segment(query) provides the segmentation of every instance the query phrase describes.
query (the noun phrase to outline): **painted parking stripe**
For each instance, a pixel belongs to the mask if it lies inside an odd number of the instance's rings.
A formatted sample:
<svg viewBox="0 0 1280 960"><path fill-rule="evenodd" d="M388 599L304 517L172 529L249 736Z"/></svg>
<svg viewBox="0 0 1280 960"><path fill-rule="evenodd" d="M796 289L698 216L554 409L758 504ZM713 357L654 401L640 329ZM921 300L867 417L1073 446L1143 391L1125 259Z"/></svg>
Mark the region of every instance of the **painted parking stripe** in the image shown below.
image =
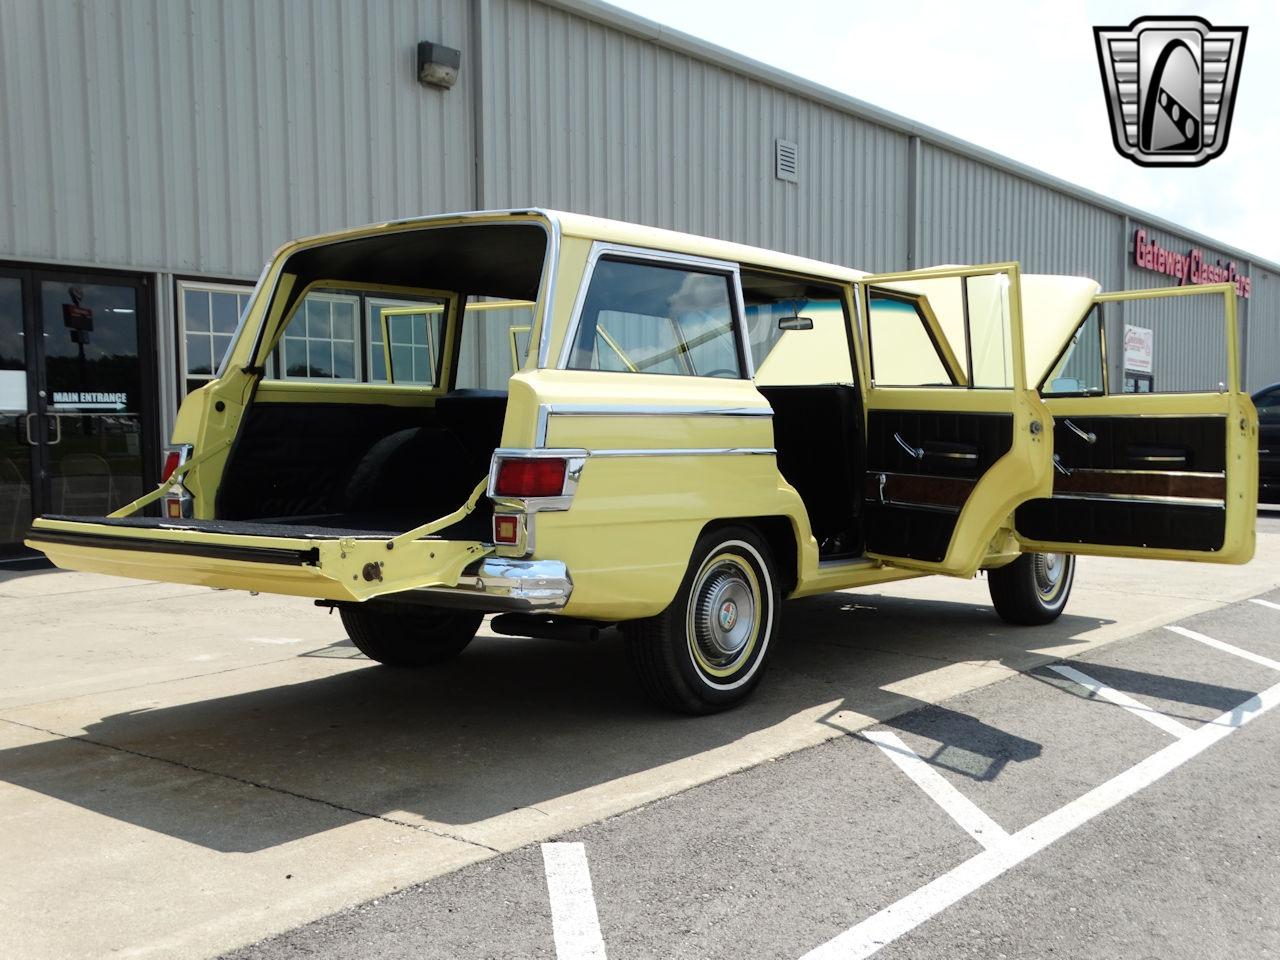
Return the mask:
<svg viewBox="0 0 1280 960"><path fill-rule="evenodd" d="M1250 598L1250 602L1275 610L1280 610L1280 603L1275 602L1259 598Z"/></svg>
<svg viewBox="0 0 1280 960"><path fill-rule="evenodd" d="M1235 731L1280 704L1279 683L1169 745L1081 797L1010 836L1008 840L986 850L806 954L801 960L858 960L870 956L1012 868L1174 770Z"/></svg>
<svg viewBox="0 0 1280 960"><path fill-rule="evenodd" d="M1181 738L1191 732L1192 728L1148 706L1120 691L1105 685L1070 666L1063 664L1050 665L1051 670L1087 689L1097 697L1104 699L1145 720L1176 738Z"/></svg>
<svg viewBox="0 0 1280 960"><path fill-rule="evenodd" d="M582 843L545 843L541 845L551 909L554 940L558 960L606 960L606 956L584 847Z"/></svg>
<svg viewBox="0 0 1280 960"><path fill-rule="evenodd" d="M1191 630L1178 626L1165 626L1167 630L1178 634L1260 665L1276 670L1280 670L1280 662Z"/></svg>
<svg viewBox="0 0 1280 960"><path fill-rule="evenodd" d="M864 731L863 736L878 746L903 772L977 841L987 848L1008 838L1008 833L964 795L891 731Z"/></svg>

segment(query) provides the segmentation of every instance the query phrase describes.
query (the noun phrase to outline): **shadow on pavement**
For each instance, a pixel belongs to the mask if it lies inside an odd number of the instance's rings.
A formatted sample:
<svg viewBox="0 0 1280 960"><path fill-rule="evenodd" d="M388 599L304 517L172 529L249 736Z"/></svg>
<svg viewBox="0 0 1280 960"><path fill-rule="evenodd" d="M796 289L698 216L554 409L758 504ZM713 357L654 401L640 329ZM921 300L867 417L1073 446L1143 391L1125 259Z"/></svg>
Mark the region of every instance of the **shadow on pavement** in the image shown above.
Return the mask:
<svg viewBox="0 0 1280 960"><path fill-rule="evenodd" d="M328 830L353 817L408 812L448 826L467 825L689 758L765 731L803 711L816 711L815 723L843 708L884 720L899 716L902 730L925 721L904 715L928 704L892 691L893 686L960 660L1027 663L1027 652L1058 645L1100 625L1097 619L1067 616L1044 628L1009 628L989 608L961 603L902 599L872 594L838 594L789 603L770 674L746 706L709 718L672 717L653 708L636 692L616 630L592 645L481 637L457 660L429 672L401 672L377 666L193 703L114 714L88 726L83 739L119 749L107 752L78 740L58 739L0 751L0 779L130 823L220 851L253 851ZM982 754L991 762L976 776L996 777L1005 763L1034 756L1040 747L953 712L947 721L958 748ZM131 760L119 750L179 765L161 777L157 764ZM351 649L340 642L309 655L349 657ZM272 790L233 792L229 803L227 778ZM281 792L321 801L302 805L280 805ZM86 754L111 759L86 764Z"/></svg>

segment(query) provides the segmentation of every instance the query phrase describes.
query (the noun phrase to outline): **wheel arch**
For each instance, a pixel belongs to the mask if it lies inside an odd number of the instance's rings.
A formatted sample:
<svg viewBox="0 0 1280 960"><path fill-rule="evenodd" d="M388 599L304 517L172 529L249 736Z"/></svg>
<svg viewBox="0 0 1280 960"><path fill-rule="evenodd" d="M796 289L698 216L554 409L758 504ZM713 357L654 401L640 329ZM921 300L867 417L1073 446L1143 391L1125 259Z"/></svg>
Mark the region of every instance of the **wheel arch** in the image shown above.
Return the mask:
<svg viewBox="0 0 1280 960"><path fill-rule="evenodd" d="M793 592L797 585L800 559L799 550L799 540L793 519L784 515L720 518L706 523L700 533L700 537L718 529L735 526L745 526L757 532L767 544L774 562L781 595L785 598Z"/></svg>

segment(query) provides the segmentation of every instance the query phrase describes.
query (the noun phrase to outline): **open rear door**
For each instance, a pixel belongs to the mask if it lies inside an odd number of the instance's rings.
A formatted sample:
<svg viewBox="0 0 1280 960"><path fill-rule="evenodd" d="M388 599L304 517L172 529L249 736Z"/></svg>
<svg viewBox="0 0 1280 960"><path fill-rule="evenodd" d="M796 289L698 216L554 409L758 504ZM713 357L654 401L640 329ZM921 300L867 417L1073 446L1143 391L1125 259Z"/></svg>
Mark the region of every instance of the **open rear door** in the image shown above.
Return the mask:
<svg viewBox="0 0 1280 960"><path fill-rule="evenodd" d="M1039 384L1046 405L1053 414L1054 477L1052 495L1031 500L1017 509L1014 526L1025 550L1242 563L1253 557L1257 490L1257 418L1249 397L1240 391L1235 289L1225 284L1101 294ZM1106 309L1124 302L1126 334L1143 345L1161 346L1161 321L1185 326L1178 339L1198 343L1196 356L1157 358L1154 383L1144 375L1140 382L1158 392L1120 393L1108 382Z"/></svg>
<svg viewBox="0 0 1280 960"><path fill-rule="evenodd" d="M1021 277L1016 262L970 267L948 267L859 278L858 287L867 381L867 485L864 494L867 554L912 569L965 576L978 569L993 540L1018 505L1029 498L1049 496L1052 480L1049 415L1027 383L1021 313Z"/></svg>

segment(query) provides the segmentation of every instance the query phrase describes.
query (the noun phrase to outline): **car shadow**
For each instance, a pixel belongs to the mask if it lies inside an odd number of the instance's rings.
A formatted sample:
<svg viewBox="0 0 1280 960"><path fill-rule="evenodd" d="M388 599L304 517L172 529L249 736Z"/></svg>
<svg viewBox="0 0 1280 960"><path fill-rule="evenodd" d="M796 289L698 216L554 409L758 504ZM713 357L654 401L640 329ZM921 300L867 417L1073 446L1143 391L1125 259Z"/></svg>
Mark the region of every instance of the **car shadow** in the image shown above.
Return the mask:
<svg viewBox="0 0 1280 960"><path fill-rule="evenodd" d="M1037 629L1008 628L986 607L954 602L910 600L866 593L833 595L790 603L769 675L748 704L702 719L669 715L649 706L633 685L620 635L608 630L596 644L481 637L458 659L426 674L371 665L315 679L200 701L113 714L87 726L82 737L46 740L0 751L0 779L123 821L220 851L253 851L322 832L355 818L409 813L456 828L697 757L810 712L814 723L845 709L910 729L910 712L928 704L892 689L948 664L945 651L962 652L964 661L1018 661L1025 670L1028 651L1065 644L1103 621L1068 615ZM1003 735L975 719L951 725L958 747L993 758L983 777L996 777L1004 763L1035 756L1040 745ZM306 655L353 658L356 652L344 641ZM228 801L228 782L268 789L236 792ZM281 795L319 801L280 805ZM158 782L156 759L173 766Z"/></svg>

